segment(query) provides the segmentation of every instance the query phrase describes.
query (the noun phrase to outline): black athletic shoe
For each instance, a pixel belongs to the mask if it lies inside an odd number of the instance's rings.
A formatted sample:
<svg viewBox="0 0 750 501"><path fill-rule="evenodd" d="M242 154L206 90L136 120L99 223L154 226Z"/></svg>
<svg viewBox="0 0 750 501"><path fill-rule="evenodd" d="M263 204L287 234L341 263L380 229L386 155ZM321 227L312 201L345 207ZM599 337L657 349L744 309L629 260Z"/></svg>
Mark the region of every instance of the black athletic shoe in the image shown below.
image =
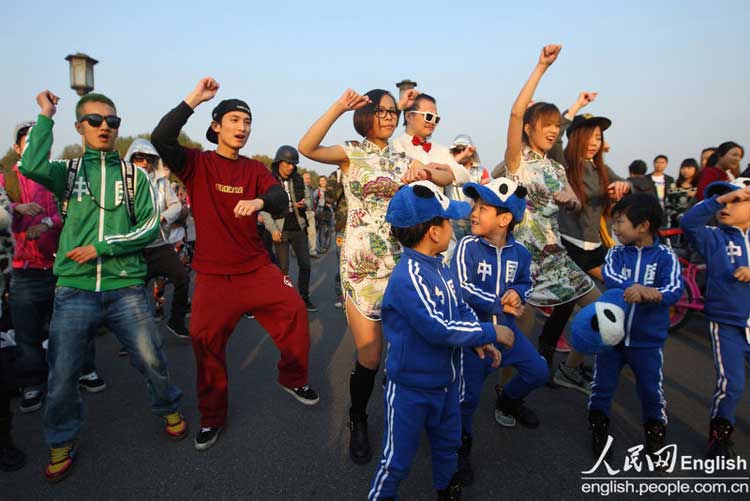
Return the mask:
<svg viewBox="0 0 750 501"><path fill-rule="evenodd" d="M437 491L438 495L438 501L459 501L462 497L462 493L461 484L458 480L455 474L449 485L444 489Z"/></svg>
<svg viewBox="0 0 750 501"><path fill-rule="evenodd" d="M356 464L365 464L370 462L372 458L372 452L369 441L367 419L366 417L363 419L349 421L349 427L351 432L350 437L349 453L352 461Z"/></svg>
<svg viewBox="0 0 750 501"><path fill-rule="evenodd" d="M167 329L178 338L189 339L190 337L189 331L185 325L184 320L182 321L171 319L170 320L167 325Z"/></svg>
<svg viewBox="0 0 750 501"><path fill-rule="evenodd" d="M706 458L716 458L722 456L726 458L736 458L737 454L734 448L734 444L731 439L731 435L733 431L733 427L728 420L721 418L714 418L710 424L710 429L708 446L706 454Z"/></svg>
<svg viewBox="0 0 750 501"><path fill-rule="evenodd" d="M293 396L301 403L305 405L316 405L319 401L319 397L317 393L307 385L301 386L303 387L292 388L281 385L283 389Z"/></svg>
<svg viewBox="0 0 750 501"><path fill-rule="evenodd" d="M661 421L655 420L648 420L644 425L646 452L655 463L658 459L655 453L664 447L666 442L665 436L666 434L666 427ZM656 471L664 471L667 469L666 465L662 465L655 468Z"/></svg>
<svg viewBox="0 0 750 501"><path fill-rule="evenodd" d="M465 433L463 433L461 446L458 451L458 466L456 474L456 477L462 486L468 486L473 483L474 477L473 471L470 460L470 456L472 444L472 437Z"/></svg>
<svg viewBox="0 0 750 501"><path fill-rule="evenodd" d="M530 409L524 405L524 401L521 399L512 400L503 396L501 385L496 385L495 390L497 395L495 415L496 420L501 426L508 427L513 427L518 423L528 428L537 428L540 422L536 414Z"/></svg>
<svg viewBox="0 0 750 501"><path fill-rule="evenodd" d="M44 395L42 391L38 390L30 390L24 392L22 400L20 404L19 409L22 413L29 413L34 412L41 409Z"/></svg>
<svg viewBox="0 0 750 501"><path fill-rule="evenodd" d="M589 415L589 428L592 433L592 450L594 457L598 459L601 455L607 443L608 437L609 418L602 411L591 411ZM607 454L607 458L611 457L612 452L611 447Z"/></svg>
<svg viewBox="0 0 750 501"><path fill-rule="evenodd" d="M91 372L91 373L84 375L79 378L79 386L84 389L88 392L93 393L97 393L106 390L107 386L104 380L97 375L96 371Z"/></svg>
<svg viewBox="0 0 750 501"><path fill-rule="evenodd" d="M202 427L198 432L195 438L194 445L197 450L204 450L208 449L214 445L218 439L222 427Z"/></svg>
<svg viewBox="0 0 750 501"><path fill-rule="evenodd" d="M305 305L308 312L317 312L319 311L317 307L308 299L310 298L303 298L304 300Z"/></svg>

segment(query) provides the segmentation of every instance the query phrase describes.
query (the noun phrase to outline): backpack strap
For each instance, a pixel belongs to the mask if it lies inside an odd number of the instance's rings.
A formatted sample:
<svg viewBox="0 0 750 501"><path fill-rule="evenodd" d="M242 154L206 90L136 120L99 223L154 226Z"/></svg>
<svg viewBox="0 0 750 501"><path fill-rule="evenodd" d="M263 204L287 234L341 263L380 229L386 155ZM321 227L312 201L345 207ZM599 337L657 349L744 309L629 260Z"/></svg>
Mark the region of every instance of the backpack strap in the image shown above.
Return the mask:
<svg viewBox="0 0 750 501"><path fill-rule="evenodd" d="M69 159L67 163L67 174L65 191L60 207L60 212L61 218L64 224L67 215L69 202L73 192L79 166L82 158Z"/></svg>
<svg viewBox="0 0 750 501"><path fill-rule="evenodd" d="M126 203L126 207L132 223L134 226L138 223L135 214L134 202L135 198L135 182L136 168L132 163L121 160L122 177L125 182L125 187L124 194Z"/></svg>

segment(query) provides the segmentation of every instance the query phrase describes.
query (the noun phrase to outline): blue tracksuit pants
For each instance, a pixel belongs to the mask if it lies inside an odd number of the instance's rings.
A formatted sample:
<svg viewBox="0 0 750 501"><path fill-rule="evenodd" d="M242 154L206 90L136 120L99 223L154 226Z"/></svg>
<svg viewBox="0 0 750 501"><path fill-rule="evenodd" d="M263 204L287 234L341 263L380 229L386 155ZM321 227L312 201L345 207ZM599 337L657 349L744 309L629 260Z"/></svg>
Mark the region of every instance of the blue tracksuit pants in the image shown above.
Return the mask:
<svg viewBox="0 0 750 501"><path fill-rule="evenodd" d="M734 425L735 419L735 410L743 395L745 386L745 361L750 362L750 327L744 328L712 321L708 324L713 350L714 360L717 376L716 389L712 397L711 418L724 418Z"/></svg>
<svg viewBox="0 0 750 501"><path fill-rule="evenodd" d="M423 431L427 432L431 450L433 483L436 490L441 490L448 486L457 469L457 451L461 444L460 415L458 397L458 381L446 388L426 389L405 386L388 380L385 390L385 428L383 438L383 453L371 485L368 500L374 500L390 497L397 497L399 483L407 477L417 451Z"/></svg>
<svg viewBox="0 0 750 501"><path fill-rule="evenodd" d="M517 328L513 328L515 335L514 345L510 348L497 344L495 345L501 352L501 367L511 366L517 369L517 373L503 388L503 395L512 400L524 398L533 390L549 381L549 372L545 359L541 357L529 340ZM463 348L462 354L460 395L462 428L465 433L472 435L472 426L473 416L479 404L481 393L486 377L498 370L492 368L489 357L483 360L478 357L472 348Z"/></svg>
<svg viewBox="0 0 750 501"><path fill-rule="evenodd" d="M590 411L598 410L609 416L612 402L619 380L620 373L624 365L630 365L636 380L636 389L641 402L642 410L642 421L657 420L667 425L666 404L663 389L663 356L662 347L650 347L642 348L621 346L615 349L602 352L596 356L594 370L594 381L588 407Z"/></svg>

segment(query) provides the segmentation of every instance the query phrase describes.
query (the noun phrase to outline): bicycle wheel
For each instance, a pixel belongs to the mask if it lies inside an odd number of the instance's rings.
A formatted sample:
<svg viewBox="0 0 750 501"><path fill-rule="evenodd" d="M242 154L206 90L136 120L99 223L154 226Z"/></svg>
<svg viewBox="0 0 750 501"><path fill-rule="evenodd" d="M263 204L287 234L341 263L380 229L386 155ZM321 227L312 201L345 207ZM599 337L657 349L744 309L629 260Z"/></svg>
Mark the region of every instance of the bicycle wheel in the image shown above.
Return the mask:
<svg viewBox="0 0 750 501"><path fill-rule="evenodd" d="M692 310L684 306L680 306L680 303L685 303L689 304L693 302L693 297L690 288L686 286L680 299L677 303L670 307L669 312L669 331L675 331L685 324L690 315Z"/></svg>

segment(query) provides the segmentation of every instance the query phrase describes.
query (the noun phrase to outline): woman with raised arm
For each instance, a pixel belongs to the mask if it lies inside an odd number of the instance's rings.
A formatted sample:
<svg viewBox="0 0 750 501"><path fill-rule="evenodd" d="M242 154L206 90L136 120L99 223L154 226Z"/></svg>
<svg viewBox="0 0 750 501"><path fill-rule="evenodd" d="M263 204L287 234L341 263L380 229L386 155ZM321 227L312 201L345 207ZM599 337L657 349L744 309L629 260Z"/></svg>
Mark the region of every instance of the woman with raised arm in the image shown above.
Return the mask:
<svg viewBox="0 0 750 501"><path fill-rule="evenodd" d="M515 238L525 245L532 255L531 271L533 288L527 303L540 308L554 307L546 322L539 340L539 350L551 369L555 345L547 343L546 339L557 339L564 328L575 304L588 304L599 296L591 278L571 260L562 244L557 219L559 210L578 211L581 205L570 186L563 166L548 157L547 153L555 144L560 133L561 113L554 104L542 102L529 105L538 84L544 74L557 58L561 49L561 45L549 45L543 48L537 64L513 105L509 122L505 158L506 175L527 188L527 208L524 220L515 229ZM569 355L567 361L559 366L554 376L554 383L590 394L591 375L583 368L583 356L573 351ZM527 309L520 323L528 333L533 327L534 310Z"/></svg>
<svg viewBox="0 0 750 501"><path fill-rule="evenodd" d="M351 437L349 449L351 459L359 465L369 462L372 456L367 429L366 409L380 362L382 349L381 304L388 279L402 252L399 244L391 234L389 224L385 222L386 209L390 200L401 185L420 180L429 180L442 187L453 182L453 174L446 164L422 164L392 150L389 141L397 125L400 112L413 96L411 92L405 93L398 107L392 95L384 90L376 89L361 95L349 89L311 126L298 145L299 152L311 160L339 166L344 174L342 181L348 206L348 215L340 265L342 286L345 297L345 310L357 350L357 361L350 377L350 423ZM343 145L325 147L320 144L332 125L345 113L354 110L354 129L365 140L347 142Z"/></svg>

